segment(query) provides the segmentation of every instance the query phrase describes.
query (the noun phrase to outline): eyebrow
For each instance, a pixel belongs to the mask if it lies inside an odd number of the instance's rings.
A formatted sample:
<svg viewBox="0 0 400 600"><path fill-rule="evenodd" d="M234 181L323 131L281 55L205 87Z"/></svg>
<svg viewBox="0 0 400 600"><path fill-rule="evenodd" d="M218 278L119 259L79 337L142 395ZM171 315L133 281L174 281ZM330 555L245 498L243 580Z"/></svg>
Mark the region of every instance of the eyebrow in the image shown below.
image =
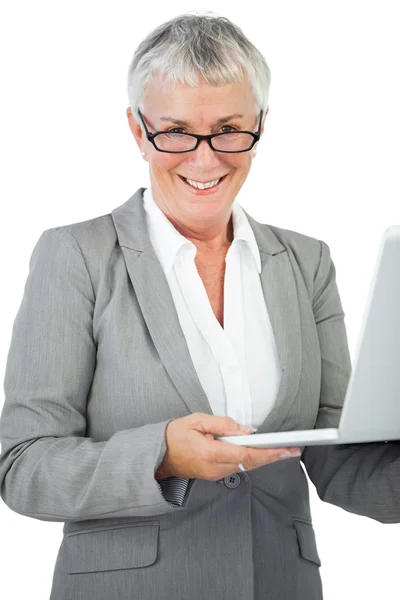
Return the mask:
<svg viewBox="0 0 400 600"><path fill-rule="evenodd" d="M227 122L233 119L243 118L244 116L243 114L235 113L233 114L222 118L215 122L215 125L219 125ZM171 122L178 125L185 126L191 126L188 122L183 120L175 119L169 116L165 116L167 117L159 117L160 121L166 121Z"/></svg>

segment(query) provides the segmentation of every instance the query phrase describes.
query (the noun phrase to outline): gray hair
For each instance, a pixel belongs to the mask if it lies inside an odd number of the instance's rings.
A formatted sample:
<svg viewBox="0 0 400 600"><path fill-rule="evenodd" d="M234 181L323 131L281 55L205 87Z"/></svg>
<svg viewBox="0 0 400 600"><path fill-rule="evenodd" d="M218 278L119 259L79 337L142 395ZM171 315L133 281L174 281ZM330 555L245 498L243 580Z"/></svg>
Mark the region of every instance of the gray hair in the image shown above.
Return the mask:
<svg viewBox="0 0 400 600"><path fill-rule="evenodd" d="M214 86L241 82L245 73L252 87L259 110L267 111L271 76L269 68L263 56L245 36L240 28L224 17L205 15L193 15L188 13L176 17L162 24L155 29L139 44L130 63L127 81L127 88L130 107L135 118L140 122L137 110L146 86L154 75L166 75L166 80L175 83L179 82L190 87L197 87L200 73L209 84Z"/></svg>

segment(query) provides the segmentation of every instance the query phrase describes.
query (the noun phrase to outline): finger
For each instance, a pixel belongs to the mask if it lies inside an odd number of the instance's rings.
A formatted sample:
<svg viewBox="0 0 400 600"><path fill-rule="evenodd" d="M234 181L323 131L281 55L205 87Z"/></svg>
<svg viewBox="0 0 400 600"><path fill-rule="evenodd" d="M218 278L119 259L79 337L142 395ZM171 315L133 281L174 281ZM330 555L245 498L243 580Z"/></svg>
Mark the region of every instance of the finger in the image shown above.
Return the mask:
<svg viewBox="0 0 400 600"><path fill-rule="evenodd" d="M281 447L279 448L269 449L262 454L266 462L271 458L276 459L281 459L293 457L302 455L300 449L296 447Z"/></svg>
<svg viewBox="0 0 400 600"><path fill-rule="evenodd" d="M210 447L210 453L209 460L217 463L221 465L242 463L244 465L260 465L293 456L297 456L301 453L300 448L296 447L262 448L255 448L244 446L240 446L219 440L214 440L214 442Z"/></svg>

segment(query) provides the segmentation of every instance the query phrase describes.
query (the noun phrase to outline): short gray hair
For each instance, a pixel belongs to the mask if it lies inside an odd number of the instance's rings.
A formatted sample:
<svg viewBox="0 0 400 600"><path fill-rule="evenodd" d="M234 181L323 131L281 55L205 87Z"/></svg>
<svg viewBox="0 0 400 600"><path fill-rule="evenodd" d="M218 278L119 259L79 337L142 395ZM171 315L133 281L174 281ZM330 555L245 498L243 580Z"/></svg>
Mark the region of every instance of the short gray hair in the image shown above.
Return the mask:
<svg viewBox="0 0 400 600"><path fill-rule="evenodd" d="M251 83L259 111L268 109L269 90L271 77L269 68L263 56L255 46L249 41L240 28L224 17L205 15L193 15L188 13L176 17L162 24L155 29L139 44L130 63L127 81L127 88L130 107L135 118L140 122L137 109L140 103L146 86L154 75L166 75L166 81L183 84L192 87L197 86L200 73L210 85L223 85L242 81L245 73Z"/></svg>

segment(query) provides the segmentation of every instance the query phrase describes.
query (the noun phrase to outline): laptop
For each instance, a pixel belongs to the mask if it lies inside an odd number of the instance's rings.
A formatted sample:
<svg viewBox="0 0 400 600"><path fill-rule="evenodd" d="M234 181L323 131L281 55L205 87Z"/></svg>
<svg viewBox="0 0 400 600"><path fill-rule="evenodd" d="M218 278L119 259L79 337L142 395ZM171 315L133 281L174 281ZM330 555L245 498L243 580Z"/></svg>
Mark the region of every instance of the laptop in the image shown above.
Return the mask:
<svg viewBox="0 0 400 600"><path fill-rule="evenodd" d="M379 248L377 261L368 296L356 349L354 363L347 388L338 428L322 428L310 430L283 431L270 433L256 433L240 436L215 436L215 439L239 445L262 448L343 444L397 440L400 439L400 226L392 226L384 231Z"/></svg>

